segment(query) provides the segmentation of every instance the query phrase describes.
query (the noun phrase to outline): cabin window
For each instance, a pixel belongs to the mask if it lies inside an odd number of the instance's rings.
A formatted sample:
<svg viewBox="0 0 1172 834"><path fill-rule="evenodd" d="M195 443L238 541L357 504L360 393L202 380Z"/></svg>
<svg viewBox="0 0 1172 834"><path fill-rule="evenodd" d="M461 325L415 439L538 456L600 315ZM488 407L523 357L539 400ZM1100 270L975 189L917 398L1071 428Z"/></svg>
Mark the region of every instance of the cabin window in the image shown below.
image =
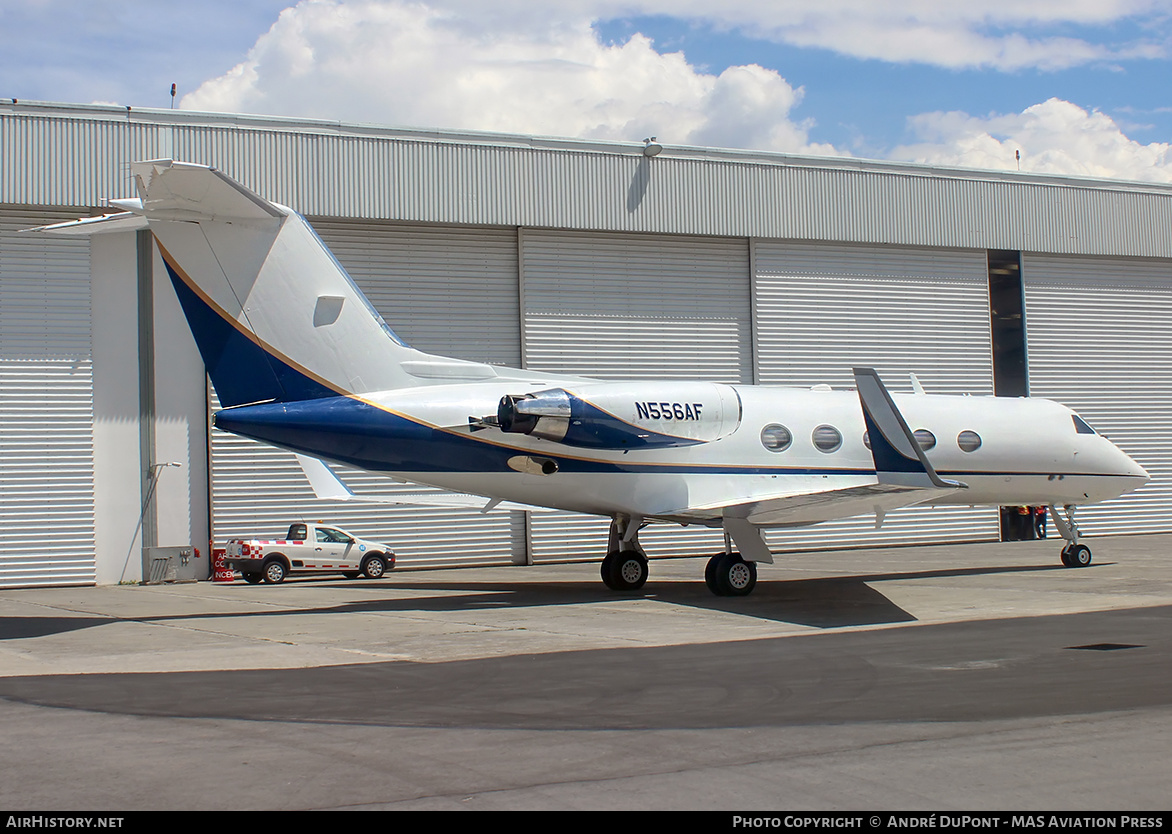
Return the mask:
<svg viewBox="0 0 1172 834"><path fill-rule="evenodd" d="M967 453L973 452L980 448L982 444L982 439L975 431L966 430L959 433L957 437L957 444L960 449Z"/></svg>
<svg viewBox="0 0 1172 834"><path fill-rule="evenodd" d="M792 435L787 428L779 424L770 424L763 428L760 436L763 446L770 451L775 452L780 452L789 448L792 443Z"/></svg>
<svg viewBox="0 0 1172 834"><path fill-rule="evenodd" d="M1077 433L1082 434L1096 434L1098 433L1081 418L1077 415L1072 415L1073 420Z"/></svg>
<svg viewBox="0 0 1172 834"><path fill-rule="evenodd" d="M917 442L925 452L934 448L936 444L936 438L932 432L926 429L917 429L913 434Z"/></svg>
<svg viewBox="0 0 1172 834"><path fill-rule="evenodd" d="M838 429L828 425L821 425L814 429L812 436L812 441L817 449L825 453L830 453L838 450L842 444L842 436Z"/></svg>

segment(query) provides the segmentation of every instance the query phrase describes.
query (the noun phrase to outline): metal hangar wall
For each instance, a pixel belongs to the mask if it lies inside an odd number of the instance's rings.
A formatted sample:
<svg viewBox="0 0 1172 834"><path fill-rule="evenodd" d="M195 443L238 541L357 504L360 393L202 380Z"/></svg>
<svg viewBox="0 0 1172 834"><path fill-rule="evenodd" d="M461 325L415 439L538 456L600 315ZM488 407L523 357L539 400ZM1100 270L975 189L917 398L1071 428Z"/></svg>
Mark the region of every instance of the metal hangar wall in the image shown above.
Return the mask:
<svg viewBox="0 0 1172 834"><path fill-rule="evenodd" d="M396 547L402 566L546 562L599 556L605 545L606 521L556 512L461 511L316 502L292 456L207 428L214 398L148 236L129 233L66 241L20 233L28 226L100 212L101 198L131 195L127 165L137 159L171 157L209 164L305 214L395 331L416 348L469 359L619 379L693 378L742 383L849 386L852 364L874 364L894 388L907 388L911 372L931 391L985 396L1015 383L1075 408L1147 467L1154 480L1138 493L1079 513L1088 534L1172 530L1172 251L1172 187L670 146L650 160L639 145L391 128L175 111L0 101L0 586L102 583L137 578L143 544L206 544L239 535L279 535L293 518L323 518ZM918 508L891 514L880 531L866 517L769 535L775 549L997 539L998 514L992 509ZM652 527L642 539L653 556L708 554L721 545L718 532ZM345 471L355 491L410 492L419 488ZM1010 312L991 310L993 264L1013 263L1011 281L996 283L993 307L1011 299ZM1002 334L1016 330L1022 344L1006 352Z"/></svg>

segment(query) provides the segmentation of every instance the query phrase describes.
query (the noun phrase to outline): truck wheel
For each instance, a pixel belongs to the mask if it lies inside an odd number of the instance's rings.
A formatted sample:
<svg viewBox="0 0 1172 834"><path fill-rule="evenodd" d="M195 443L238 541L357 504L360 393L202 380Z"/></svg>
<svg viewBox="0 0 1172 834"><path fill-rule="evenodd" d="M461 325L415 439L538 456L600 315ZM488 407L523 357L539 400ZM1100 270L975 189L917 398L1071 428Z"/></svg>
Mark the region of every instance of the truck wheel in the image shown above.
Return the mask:
<svg viewBox="0 0 1172 834"><path fill-rule="evenodd" d="M257 584L262 582L264 578L263 574L258 572L242 572L242 575L245 581L250 584Z"/></svg>
<svg viewBox="0 0 1172 834"><path fill-rule="evenodd" d="M287 570L283 562L278 559L273 559L265 563L263 570L263 578L266 583L275 584L281 583L285 578L287 574Z"/></svg>
<svg viewBox="0 0 1172 834"><path fill-rule="evenodd" d="M386 564L382 557L378 555L371 555L366 558L362 564L362 572L367 578L374 579L380 578L384 575L386 568Z"/></svg>

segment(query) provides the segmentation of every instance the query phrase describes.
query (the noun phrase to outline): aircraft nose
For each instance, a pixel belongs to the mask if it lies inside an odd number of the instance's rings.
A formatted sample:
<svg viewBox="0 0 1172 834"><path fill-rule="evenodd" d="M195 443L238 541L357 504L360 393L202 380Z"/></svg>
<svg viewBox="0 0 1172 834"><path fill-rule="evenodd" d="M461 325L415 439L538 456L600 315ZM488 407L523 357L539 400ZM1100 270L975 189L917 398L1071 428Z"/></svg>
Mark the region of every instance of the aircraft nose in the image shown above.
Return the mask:
<svg viewBox="0 0 1172 834"><path fill-rule="evenodd" d="M1122 449L1112 444L1118 458L1120 467L1119 471L1127 477L1135 479L1139 482L1137 486L1147 483L1150 479L1150 475L1139 462L1125 453Z"/></svg>

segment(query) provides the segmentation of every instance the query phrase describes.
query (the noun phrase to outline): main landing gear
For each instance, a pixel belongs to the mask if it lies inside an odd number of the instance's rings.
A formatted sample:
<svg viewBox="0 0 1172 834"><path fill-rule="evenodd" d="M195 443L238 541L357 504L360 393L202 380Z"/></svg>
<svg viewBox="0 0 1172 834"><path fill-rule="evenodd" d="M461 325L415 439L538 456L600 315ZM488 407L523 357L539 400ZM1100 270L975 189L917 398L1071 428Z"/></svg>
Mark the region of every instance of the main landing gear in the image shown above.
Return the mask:
<svg viewBox="0 0 1172 834"><path fill-rule="evenodd" d="M646 583L649 573L649 562L638 540L638 533L643 523L641 518L619 516L611 522L607 551L600 568L601 578L609 589L619 591L639 590ZM746 596L754 590L757 580L756 562L744 560L740 553L733 552L729 535L725 535L725 551L712 556L705 569L705 582L710 591L717 596Z"/></svg>
<svg viewBox="0 0 1172 834"><path fill-rule="evenodd" d="M746 596L752 592L757 582L756 562L745 561L738 552L722 552L714 555L709 561L705 570L705 582L710 591L717 596Z"/></svg>
<svg viewBox="0 0 1172 834"><path fill-rule="evenodd" d="M1074 519L1074 505L1068 505L1064 506L1065 518L1054 505L1050 505L1049 510L1059 533L1068 543L1061 552L1061 558L1062 564L1068 567L1085 567L1091 564L1092 556L1090 549L1085 545L1079 543L1079 531Z"/></svg>
<svg viewBox="0 0 1172 834"><path fill-rule="evenodd" d="M643 587L649 575L649 563L641 546L637 540L642 518L615 517L611 524L608 545L608 551L602 562L600 571L602 580L607 587L615 591L637 590Z"/></svg>

